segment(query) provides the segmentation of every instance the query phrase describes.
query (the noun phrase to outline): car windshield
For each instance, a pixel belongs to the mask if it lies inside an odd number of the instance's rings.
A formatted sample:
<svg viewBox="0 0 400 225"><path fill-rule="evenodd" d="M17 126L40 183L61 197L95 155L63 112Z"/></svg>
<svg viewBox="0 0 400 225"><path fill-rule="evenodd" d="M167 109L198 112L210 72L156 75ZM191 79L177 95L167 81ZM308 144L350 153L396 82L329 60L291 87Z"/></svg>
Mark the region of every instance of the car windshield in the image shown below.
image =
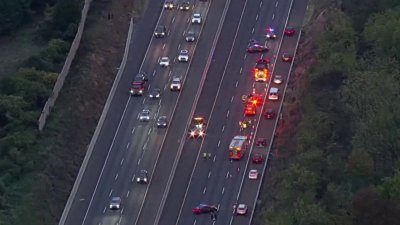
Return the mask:
<svg viewBox="0 0 400 225"><path fill-rule="evenodd" d="M261 63L258 63L257 66L257 68L261 69L265 69L266 68L265 64Z"/></svg>

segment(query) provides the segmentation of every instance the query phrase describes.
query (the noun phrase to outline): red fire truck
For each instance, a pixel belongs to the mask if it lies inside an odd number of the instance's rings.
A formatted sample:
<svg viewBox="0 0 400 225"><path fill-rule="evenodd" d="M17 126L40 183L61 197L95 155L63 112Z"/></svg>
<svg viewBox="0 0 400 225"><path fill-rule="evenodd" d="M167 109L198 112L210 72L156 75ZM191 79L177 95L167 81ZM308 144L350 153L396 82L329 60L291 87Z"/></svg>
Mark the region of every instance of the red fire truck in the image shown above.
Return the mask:
<svg viewBox="0 0 400 225"><path fill-rule="evenodd" d="M244 153L247 149L249 146L249 140L247 136L235 136L232 140L229 146L229 158L232 159L236 159L234 160L240 159L243 157Z"/></svg>

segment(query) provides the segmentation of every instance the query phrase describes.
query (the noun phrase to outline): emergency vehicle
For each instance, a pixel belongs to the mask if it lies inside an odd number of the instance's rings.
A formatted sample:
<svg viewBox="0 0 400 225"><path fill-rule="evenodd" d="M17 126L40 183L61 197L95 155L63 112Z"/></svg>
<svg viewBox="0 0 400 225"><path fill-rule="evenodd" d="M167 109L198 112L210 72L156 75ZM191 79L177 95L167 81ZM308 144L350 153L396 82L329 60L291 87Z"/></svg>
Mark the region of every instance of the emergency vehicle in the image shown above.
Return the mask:
<svg viewBox="0 0 400 225"><path fill-rule="evenodd" d="M254 71L254 75L255 81L260 82L267 82L268 77L269 73L269 59L258 59L255 66Z"/></svg>
<svg viewBox="0 0 400 225"><path fill-rule="evenodd" d="M206 126L205 118L203 117L194 117L193 120L192 126L190 130L189 131L189 137L192 138L203 138L205 134L205 124Z"/></svg>
<svg viewBox="0 0 400 225"><path fill-rule="evenodd" d="M232 159L240 159L243 157L244 153L244 151L246 151L249 145L249 141L247 136L235 136L232 140L229 146L229 158Z"/></svg>

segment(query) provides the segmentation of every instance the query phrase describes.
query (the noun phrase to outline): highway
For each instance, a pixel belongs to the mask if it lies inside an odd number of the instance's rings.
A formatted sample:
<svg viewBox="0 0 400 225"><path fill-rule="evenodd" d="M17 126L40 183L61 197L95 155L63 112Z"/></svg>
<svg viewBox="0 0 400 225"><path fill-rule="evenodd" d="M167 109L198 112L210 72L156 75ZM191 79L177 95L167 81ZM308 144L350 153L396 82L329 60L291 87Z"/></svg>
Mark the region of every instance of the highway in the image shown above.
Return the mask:
<svg viewBox="0 0 400 225"><path fill-rule="evenodd" d="M218 219L212 224L239 224L250 223L261 182L247 179L249 169L265 170L266 164L254 165L249 162L253 151L260 153L266 158L269 153L266 148L260 149L251 148L242 160L231 162L228 158L228 146L233 136L240 133L238 123L244 117L241 96L250 93L253 87L260 93L266 96L267 87L265 83L255 83L251 73L254 63L261 54L248 54L244 51L248 39L265 40L265 27L269 25L277 29L279 35L277 40L268 41L270 52L260 56L270 58L275 63L272 75L278 74L284 76L284 83L279 85L273 84L269 85L280 89L280 100L275 102L267 101L267 107L272 108L277 112L283 100L282 96L291 66L291 63L282 62L280 58L283 52L294 53L305 11L307 4L306 0L290 1L244 1L231 6L226 23L223 29L226 31L219 41L214 61L211 67L194 115L209 117L206 139L202 140L187 140L184 145L181 157L161 218L163 225L188 224L202 224L210 222L210 215L204 215L194 216L190 209L200 203L216 204L219 208ZM254 126L248 131L241 132L250 136L252 141L259 137L266 138L271 142L277 119L269 120L260 119L263 106L254 119ZM232 206L235 202L248 204L249 210L248 217L232 216ZM287 22L298 30L295 36L282 38L284 28ZM213 154L212 160L204 160L198 156L203 152L209 152ZM243 14L240 18L236 15ZM234 15L230 19L229 15Z"/></svg>
<svg viewBox="0 0 400 225"><path fill-rule="evenodd" d="M205 24L197 25L190 24L190 18L193 12L200 12L205 20L210 4L206 2L195 3L193 10L185 12L174 10L163 10L157 24L166 25L169 33L167 37L160 39L149 37L151 40L140 67L127 66L122 80L124 89L122 98L113 101L115 107L123 110L112 109L115 113L107 117L94 151L93 155L83 176L82 182L72 203L71 208L66 218L65 224L121 224L132 223L141 211L146 195L149 186L137 184L134 179L137 172L143 169L148 170L151 177L168 129L157 129L154 124L158 115L165 115L172 118L182 92L169 92L169 86L172 76L179 75L183 80L183 87L192 83L192 90L196 92L198 84L194 83L186 78L189 69L193 58L187 63L180 63L176 60L179 50L184 48L188 50L192 58L199 42L186 43L183 36L189 29L195 31L199 37ZM129 84L138 71L146 72L149 77L149 90L155 87L162 88L161 100L155 100L147 98L147 93L142 97L129 97ZM115 211L108 210L110 199L115 196L122 197L122 209ZM138 121L138 116L142 109L150 109L152 116L151 121L147 123ZM159 68L158 59L163 56L168 56L173 62L169 68ZM202 47L202 52L210 51L210 43L205 42ZM162 8L162 3L157 6ZM154 30L154 24L150 30ZM209 38L213 37L212 32ZM116 127L111 125L116 123Z"/></svg>

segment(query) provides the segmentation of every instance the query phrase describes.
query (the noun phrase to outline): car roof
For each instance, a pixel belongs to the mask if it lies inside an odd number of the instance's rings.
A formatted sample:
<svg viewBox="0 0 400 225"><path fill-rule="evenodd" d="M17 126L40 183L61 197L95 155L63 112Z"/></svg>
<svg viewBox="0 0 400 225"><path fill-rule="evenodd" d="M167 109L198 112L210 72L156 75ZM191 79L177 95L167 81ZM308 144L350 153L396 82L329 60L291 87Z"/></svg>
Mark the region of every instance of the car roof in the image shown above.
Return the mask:
<svg viewBox="0 0 400 225"><path fill-rule="evenodd" d="M150 110L148 109L143 109L142 112L150 112Z"/></svg>
<svg viewBox="0 0 400 225"><path fill-rule="evenodd" d="M181 53L188 53L188 50L184 49L180 50Z"/></svg>
<svg viewBox="0 0 400 225"><path fill-rule="evenodd" d="M258 172L258 171L254 169L249 171L252 173Z"/></svg>
<svg viewBox="0 0 400 225"><path fill-rule="evenodd" d="M165 116L159 116L159 119L167 119L167 117Z"/></svg>
<svg viewBox="0 0 400 225"><path fill-rule="evenodd" d="M243 208L248 207L244 204L240 204L239 203L238 208Z"/></svg>
<svg viewBox="0 0 400 225"><path fill-rule="evenodd" d="M198 13L194 13L193 16L200 16L202 14Z"/></svg>
<svg viewBox="0 0 400 225"><path fill-rule="evenodd" d="M113 198L110 200L114 201L118 201L122 199L119 197L112 197Z"/></svg>
<svg viewBox="0 0 400 225"><path fill-rule="evenodd" d="M173 79L171 80L176 81L180 81L180 77L173 77Z"/></svg>

